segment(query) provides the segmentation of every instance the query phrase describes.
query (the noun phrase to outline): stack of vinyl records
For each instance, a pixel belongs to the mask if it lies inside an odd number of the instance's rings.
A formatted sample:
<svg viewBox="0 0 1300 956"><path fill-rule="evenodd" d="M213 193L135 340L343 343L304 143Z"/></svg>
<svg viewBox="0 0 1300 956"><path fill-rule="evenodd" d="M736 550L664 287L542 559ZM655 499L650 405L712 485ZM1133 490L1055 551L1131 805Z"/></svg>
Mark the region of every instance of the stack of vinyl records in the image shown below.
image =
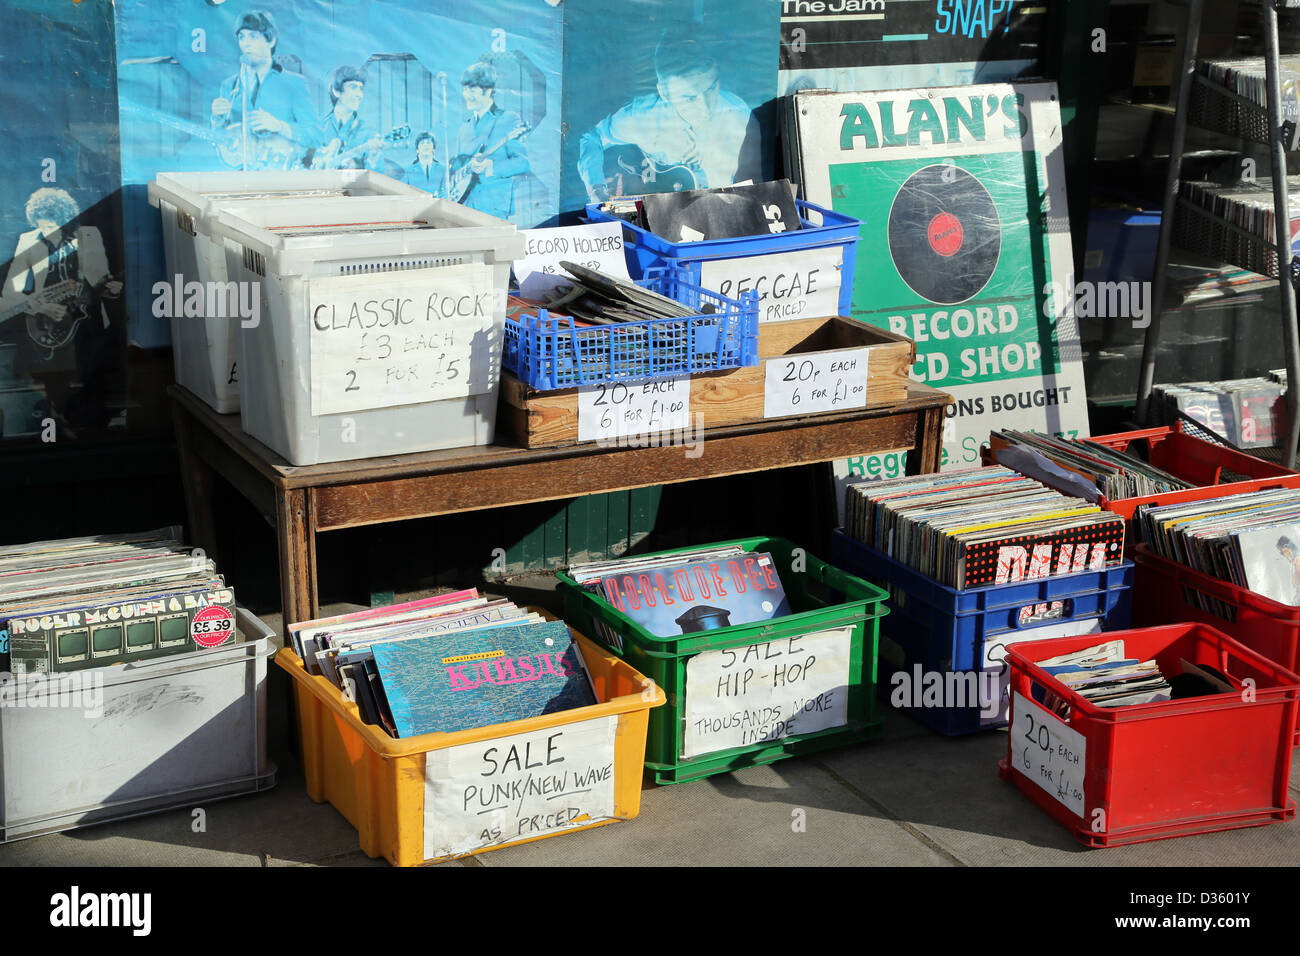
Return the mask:
<svg viewBox="0 0 1300 956"><path fill-rule="evenodd" d="M1195 212L1181 210L1176 220L1174 239L1177 245L1229 262L1265 276L1277 276L1277 255L1268 245L1275 242L1275 212L1271 178L1262 176L1253 182L1235 182L1229 185L1185 180L1180 187L1183 200L1212 217L1207 227L1199 221ZM1289 176L1290 232L1293 237L1300 226L1300 176Z"/></svg>
<svg viewBox="0 0 1300 956"><path fill-rule="evenodd" d="M1062 490L1075 491L1088 500L1097 500L1097 493L1110 500L1145 496L1194 486L1129 454L1088 439L1068 439L1028 432L1005 430L991 433L991 442L995 460ZM1082 479L1085 485L1079 485L1075 478Z"/></svg>
<svg viewBox="0 0 1300 956"><path fill-rule="evenodd" d="M8 670L16 676L61 672L149 659L236 643L234 595L209 559L182 544L178 526L143 533L54 540L0 548L0 636L7 632Z"/></svg>
<svg viewBox="0 0 1300 956"><path fill-rule="evenodd" d="M1176 260L1169 263L1167 274L1174 297L1171 302L1176 302L1178 308L1192 308L1205 303L1230 298L1256 298L1275 291L1277 287L1276 279L1211 257L1193 253L1184 248L1177 253ZM1182 219L1176 217L1175 222L1187 225Z"/></svg>
<svg viewBox="0 0 1300 956"><path fill-rule="evenodd" d="M1126 656L1124 640L1119 639L1038 662L1038 666L1083 698L1098 706L1108 708L1170 700L1175 695L1173 686L1163 673L1155 660L1144 661ZM1040 692L1047 708L1065 716L1069 704L1049 692ZM1218 692L1220 688L1207 680L1204 686L1177 696L1189 696Z"/></svg>
<svg viewBox="0 0 1300 956"><path fill-rule="evenodd" d="M596 697L579 648L564 622L549 621L504 599L489 599L469 589L387 607L293 624L288 634L308 673L324 676L357 706L361 719L397 738L482 727L595 704Z"/></svg>
<svg viewBox="0 0 1300 956"><path fill-rule="evenodd" d="M1173 424L1183 414L1240 448L1272 447L1282 433L1285 415L1285 370L1281 370L1281 381L1260 377L1221 381L1155 385L1153 409L1164 424Z"/></svg>
<svg viewBox="0 0 1300 956"><path fill-rule="evenodd" d="M1003 466L850 484L846 496L846 531L897 561L952 588L963 589L1085 570L1097 570L1122 562L1125 519L1079 497L1067 496Z"/></svg>
<svg viewBox="0 0 1300 956"><path fill-rule="evenodd" d="M568 570L571 577L586 590L603 598L626 616L655 636L672 637L781 617L793 613L773 559L768 552L747 552L739 546L724 546L670 554L575 565ZM615 647L622 646L621 638L596 620L604 638Z"/></svg>
<svg viewBox="0 0 1300 956"><path fill-rule="evenodd" d="M560 264L572 278L571 284L557 289L558 294L542 304L555 317L571 316L578 324L603 325L651 319L688 317L698 313L672 299L612 275L566 261ZM706 304L705 311L712 312L712 306Z"/></svg>
<svg viewBox="0 0 1300 956"><path fill-rule="evenodd" d="M1142 537L1157 554L1285 604L1300 606L1300 490L1277 489L1190 503L1152 507L1140 510ZM1231 609L1197 590L1187 591L1201 608L1230 618Z"/></svg>

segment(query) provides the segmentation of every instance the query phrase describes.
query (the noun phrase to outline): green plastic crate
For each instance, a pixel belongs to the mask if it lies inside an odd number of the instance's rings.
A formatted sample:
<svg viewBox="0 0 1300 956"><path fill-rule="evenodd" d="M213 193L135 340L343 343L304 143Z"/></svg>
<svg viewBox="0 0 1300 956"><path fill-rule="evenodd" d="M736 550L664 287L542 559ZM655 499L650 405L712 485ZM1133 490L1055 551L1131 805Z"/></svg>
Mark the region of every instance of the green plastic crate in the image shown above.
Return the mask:
<svg viewBox="0 0 1300 956"><path fill-rule="evenodd" d="M645 764L659 784L678 783L868 739L878 734L884 718L877 710L876 683L880 619L886 615L886 590L831 566L780 538L756 537L719 543L771 554L794 613L786 617L674 637L653 636L597 595L587 592L565 573L558 573L566 622L618 655L665 690L668 704L651 712ZM836 654L844 648L844 635L813 637L838 628L847 628L847 685L807 699L814 705L836 703L823 718L813 710L795 719L801 722L846 718L841 725L708 751L696 734L693 753L687 756L686 696L688 664L704 652L763 647L736 655L718 655L698 662L696 672L702 682L726 661L754 670L768 666L761 658L771 654L770 677L775 681L794 673L800 649L832 647ZM773 702L786 711L800 697L800 688L784 684L782 699ZM667 556L710 546L696 545L656 553ZM740 713L769 713L737 704ZM807 666L807 687L815 688L811 675L814 664ZM725 699L720 681L714 699ZM788 654L788 665L779 663L779 654ZM827 669L843 674L843 663ZM758 736L776 735L776 728ZM792 700L783 700L787 688Z"/></svg>

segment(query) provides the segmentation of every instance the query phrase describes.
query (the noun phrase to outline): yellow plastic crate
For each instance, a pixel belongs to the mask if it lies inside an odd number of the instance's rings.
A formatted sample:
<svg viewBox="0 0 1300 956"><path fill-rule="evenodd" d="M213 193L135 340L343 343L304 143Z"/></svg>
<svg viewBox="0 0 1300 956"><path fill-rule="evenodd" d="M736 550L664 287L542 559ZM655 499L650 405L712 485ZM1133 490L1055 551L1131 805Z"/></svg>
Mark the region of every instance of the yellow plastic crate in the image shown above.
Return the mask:
<svg viewBox="0 0 1300 956"><path fill-rule="evenodd" d="M360 719L358 708L324 677L306 674L302 660L288 647L277 653L276 661L294 680L307 791L314 802L330 802L359 832L361 849L370 857L384 857L397 866L430 864L634 818L639 812L649 710L666 702L663 689L581 635L576 636L599 703L553 714L451 733L432 733L398 740ZM595 774L595 782L583 800L610 800L608 782L612 777L612 811L595 817L588 813L564 816L583 807L565 808L549 802L565 790L546 793L542 788L524 796L541 797L556 813L518 817L519 831L487 826L477 839L483 845L448 844L447 833L475 818L491 784L480 779L464 790L461 813L441 813L437 805L426 814L426 793L444 802L469 776L446 769L476 755L501 773L554 762L538 789L572 774ZM548 745L565 732L585 739L585 748L567 768ZM612 736L612 770L598 767L605 746L590 741ZM595 763L581 764L584 754L597 753ZM557 730L542 741L539 732Z"/></svg>

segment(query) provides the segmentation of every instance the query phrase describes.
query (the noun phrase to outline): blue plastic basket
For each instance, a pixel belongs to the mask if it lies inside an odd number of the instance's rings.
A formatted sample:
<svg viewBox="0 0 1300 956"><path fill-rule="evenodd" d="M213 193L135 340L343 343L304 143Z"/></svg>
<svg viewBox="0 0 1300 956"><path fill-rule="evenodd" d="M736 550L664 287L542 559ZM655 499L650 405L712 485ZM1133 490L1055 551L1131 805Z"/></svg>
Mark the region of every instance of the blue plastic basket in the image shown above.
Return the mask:
<svg viewBox="0 0 1300 956"><path fill-rule="evenodd" d="M589 327L575 327L572 318L551 316L544 308L537 314L505 319L502 366L530 387L543 391L608 382L658 379L758 365L758 295L748 291L738 301L706 290L684 279L676 268L668 267L638 281L638 285L674 299L699 313L693 316L635 321Z"/></svg>
<svg viewBox="0 0 1300 956"><path fill-rule="evenodd" d="M628 239L629 271L634 278L646 275L656 268L675 263L683 270L683 277L693 283L701 282L701 262L771 254L777 256L808 249L832 246L842 246L839 281L838 315L851 316L852 294L860 220L833 211L803 200L797 200L796 204L802 225L801 229L783 233L677 243L665 239L653 233L603 212L598 203L587 204L585 213L590 222L621 221ZM809 218L810 213L820 221L820 225Z"/></svg>
<svg viewBox="0 0 1300 956"><path fill-rule="evenodd" d="M882 621L878 692L883 699L890 700L897 685L893 675L902 671L914 685L917 665L923 674L936 673L947 675L979 674L984 670L985 644L991 644L989 660L1001 661L1006 643L1035 639L1034 630L1098 618L1102 632L1130 627L1133 562L1125 562L1102 569L961 590L950 588L838 530L833 535L832 563L853 574L888 588L890 615ZM900 708L932 729L949 736L1006 726L1005 707L1000 718L989 719L977 703L965 706L907 706ZM951 687L970 688L980 678L970 677L951 681ZM1002 664L998 677L1000 688L1006 684L1006 664Z"/></svg>

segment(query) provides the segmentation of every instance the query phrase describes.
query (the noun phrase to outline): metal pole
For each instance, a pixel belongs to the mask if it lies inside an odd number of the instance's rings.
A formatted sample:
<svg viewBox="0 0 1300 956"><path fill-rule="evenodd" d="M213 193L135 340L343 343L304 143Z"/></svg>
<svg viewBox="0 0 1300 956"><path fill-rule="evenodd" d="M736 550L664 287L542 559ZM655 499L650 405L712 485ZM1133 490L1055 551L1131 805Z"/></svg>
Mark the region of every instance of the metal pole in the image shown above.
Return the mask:
<svg viewBox="0 0 1300 956"><path fill-rule="evenodd" d="M1300 332L1297 328L1297 311L1295 294L1291 276L1291 245L1289 201L1287 183L1286 149L1289 144L1284 141L1277 18L1276 9L1270 4L1264 4L1265 62L1274 206L1275 210L1275 238L1278 268L1279 291L1288 374L1287 393L1287 444L1283 446L1283 462L1288 469L1294 469L1300 432Z"/></svg>
<svg viewBox="0 0 1300 956"><path fill-rule="evenodd" d="M1166 279L1170 243L1181 174L1181 165L1187 123L1186 119L1199 39L1203 0L1191 0L1174 120L1152 286L1149 321L1145 334L1137 397L1136 417L1139 424L1147 424L1149 398L1153 386L1160 328L1166 289Z"/></svg>

